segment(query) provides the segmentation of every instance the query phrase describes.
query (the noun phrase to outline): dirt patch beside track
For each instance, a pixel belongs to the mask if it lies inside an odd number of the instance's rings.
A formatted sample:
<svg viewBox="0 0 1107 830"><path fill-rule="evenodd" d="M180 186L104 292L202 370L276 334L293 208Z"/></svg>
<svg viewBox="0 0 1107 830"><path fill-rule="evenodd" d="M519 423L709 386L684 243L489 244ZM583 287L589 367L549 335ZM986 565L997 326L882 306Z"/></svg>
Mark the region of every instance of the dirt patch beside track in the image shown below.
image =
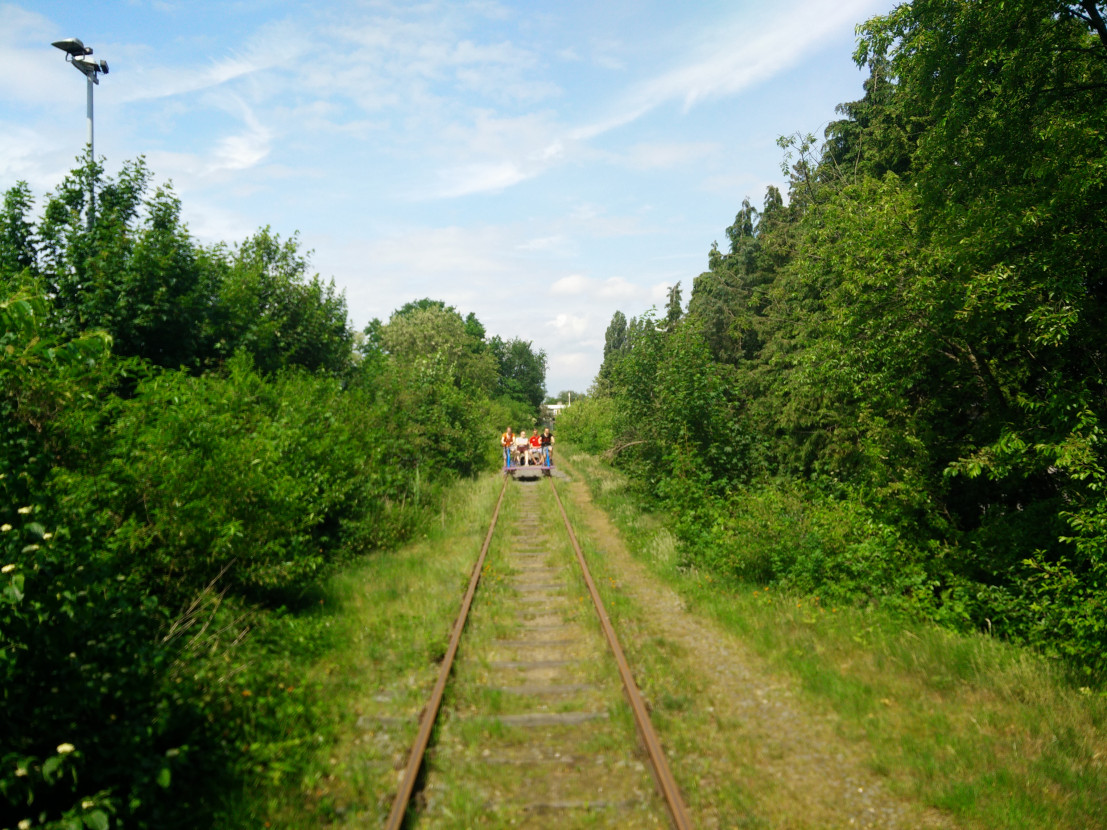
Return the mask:
<svg viewBox="0 0 1107 830"><path fill-rule="evenodd" d="M593 503L586 487L578 481L567 488L588 536L581 543L601 561L613 616L639 684L650 706L674 773L686 797L697 828L769 827L774 828L957 828L949 817L892 792L889 782L870 768L865 744L839 735L834 714L814 712L796 693L794 681L773 671L739 639L708 620L689 612L679 596L632 557L611 520Z"/></svg>

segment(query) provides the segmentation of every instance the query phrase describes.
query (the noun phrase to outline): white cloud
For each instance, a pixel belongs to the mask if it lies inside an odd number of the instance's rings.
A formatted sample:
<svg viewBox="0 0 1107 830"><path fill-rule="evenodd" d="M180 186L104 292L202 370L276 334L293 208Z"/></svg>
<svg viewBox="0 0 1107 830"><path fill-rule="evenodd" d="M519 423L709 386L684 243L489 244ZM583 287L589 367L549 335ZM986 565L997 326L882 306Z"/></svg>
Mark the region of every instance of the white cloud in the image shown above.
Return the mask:
<svg viewBox="0 0 1107 830"><path fill-rule="evenodd" d="M178 59L173 52L144 47L130 49L130 65L125 67L130 80L119 94L120 100L134 102L184 95L222 86L234 81L261 73L269 73L272 77L260 85L270 90L287 91L284 80L276 78L298 73L301 66L310 66L311 61L301 60L319 48L311 32L291 21L275 21L264 25L246 39L242 47L229 55L209 59L205 65L195 66L192 61Z"/></svg>
<svg viewBox="0 0 1107 830"><path fill-rule="evenodd" d="M551 296L566 297L584 297L609 301L627 300L646 297L646 291L622 277L611 277L604 280L600 280L577 274L573 274L558 279L550 287L548 292Z"/></svg>
<svg viewBox="0 0 1107 830"><path fill-rule="evenodd" d="M182 202L182 218L187 225L191 234L203 244L213 244L221 242L240 243L253 234L258 226L234 210L230 210L219 204L210 202L206 198L193 196Z"/></svg>
<svg viewBox="0 0 1107 830"><path fill-rule="evenodd" d="M497 191L539 176L566 157L567 148L548 112L531 113L516 117L502 117L484 109L461 115L442 129L440 139L428 151L449 158L444 167L437 171L438 185L425 195L435 198L451 198L485 192Z"/></svg>
<svg viewBox="0 0 1107 830"><path fill-rule="evenodd" d="M591 376L598 368L599 360L596 352L574 351L576 352L560 352L549 357L549 374L557 376L578 378ZM549 393L556 394L561 391L563 387L553 387L547 384ZM580 384L575 391L583 391L585 384Z"/></svg>
<svg viewBox="0 0 1107 830"><path fill-rule="evenodd" d="M37 196L57 185L74 156L72 146L66 146L54 133L47 133L22 125L0 121L0 191L20 180L27 181Z"/></svg>
<svg viewBox="0 0 1107 830"><path fill-rule="evenodd" d="M555 296L576 296L585 294L591 291L594 285L594 281L582 275L576 274L560 278L549 287L549 294Z"/></svg>
<svg viewBox="0 0 1107 830"><path fill-rule="evenodd" d="M59 36L55 24L39 13L28 11L14 4L0 4L0 47L5 63L5 81L0 86L0 101L11 101L23 105L33 105L48 101L62 102L73 101L74 109L83 106L85 79L74 69L67 66L64 53L49 46Z"/></svg>
<svg viewBox="0 0 1107 830"><path fill-rule="evenodd" d="M214 159L210 167L215 170L243 170L257 165L269 154L272 131L262 124L248 105L235 95L233 102L246 128L243 132L221 138L213 151Z"/></svg>
<svg viewBox="0 0 1107 830"><path fill-rule="evenodd" d="M451 198L492 191L498 191L530 178L533 173L529 174L523 171L516 163L509 161L476 163L441 171L440 176L444 183L435 195L444 198Z"/></svg>
<svg viewBox="0 0 1107 830"><path fill-rule="evenodd" d="M596 292L598 297L609 300L620 300L631 299L640 295L641 291L638 286L634 285L624 278L620 277L611 277L600 284Z"/></svg>
<svg viewBox="0 0 1107 830"><path fill-rule="evenodd" d="M676 167L690 164L721 153L722 145L717 142L657 142L635 144L628 148L625 158L628 165L635 169L647 170Z"/></svg>
<svg viewBox="0 0 1107 830"><path fill-rule="evenodd" d="M466 294L480 295L498 291L501 281L518 273L518 264L503 252L510 251L511 228L446 226L442 227L411 227L374 230L368 241L350 241L343 245L329 242L325 247L305 238L305 243L319 251L318 266L323 273L336 275L353 290L367 286L388 296L405 296L404 301L430 293L445 299L445 291L457 298ZM372 310L370 316L390 312L397 305Z"/></svg>
<svg viewBox="0 0 1107 830"><path fill-rule="evenodd" d="M544 324L561 338L570 338L578 341L588 331L592 321L588 315L577 315L565 313L555 315L553 319Z"/></svg>
<svg viewBox="0 0 1107 830"><path fill-rule="evenodd" d="M566 236L562 234L556 234L548 236L531 238L523 242L516 245L516 250L527 252L542 252L554 254L561 253L570 247L570 242Z"/></svg>
<svg viewBox="0 0 1107 830"><path fill-rule="evenodd" d="M661 105L680 101L686 110L702 101L738 94L797 63L821 41L861 18L877 4L872 0L841 0L830 7L822 0L806 0L797 8L792 8L788 15L764 14L757 26L751 27L749 20L736 18L721 26L699 44L686 62L633 87L609 116L573 130L573 138L587 140L632 122ZM804 25L796 26L795 20L804 20Z"/></svg>
<svg viewBox="0 0 1107 830"><path fill-rule="evenodd" d="M663 282L652 285L649 290L649 296L653 305L660 306L667 302L669 290L672 288L673 283L667 282Z"/></svg>

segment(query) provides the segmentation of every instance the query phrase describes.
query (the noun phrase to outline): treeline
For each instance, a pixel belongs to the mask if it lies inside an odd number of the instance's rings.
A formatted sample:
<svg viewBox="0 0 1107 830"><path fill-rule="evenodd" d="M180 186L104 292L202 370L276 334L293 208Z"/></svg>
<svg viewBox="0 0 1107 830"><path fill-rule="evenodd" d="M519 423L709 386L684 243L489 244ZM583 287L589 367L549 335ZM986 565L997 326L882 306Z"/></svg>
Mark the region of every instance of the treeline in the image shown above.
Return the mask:
<svg viewBox="0 0 1107 830"><path fill-rule="evenodd" d="M1032 645L1065 661L1079 677L1102 681L1107 673L1107 326L1107 33L1103 3L1017 0L999 6L968 0L915 0L860 26L856 62L869 70L863 100L842 104L821 145L812 135L783 138L788 195L770 187L760 208L744 200L722 250L714 245L684 311L677 286L664 313L613 319L593 397L560 417L561 435L608 454L674 514L689 564L734 579L779 584L839 601L874 602Z"/></svg>
<svg viewBox="0 0 1107 830"><path fill-rule="evenodd" d="M313 703L297 677L283 677L265 655L292 628L281 623L317 603L320 580L335 563L396 543L419 529L445 483L497 465L495 436L505 423L533 422L544 394L545 354L523 341L488 338L479 321L437 301L415 301L359 333L351 330L343 296L310 272L297 238L283 240L266 228L237 245L200 246L181 222L179 201L168 186L155 188L141 159L109 178L99 164L86 162L48 196L37 215L30 188L21 182L5 192L0 225L0 827L200 827L211 823L224 796L280 769L282 743L310 734ZM94 222L87 202L90 185L96 194Z"/></svg>

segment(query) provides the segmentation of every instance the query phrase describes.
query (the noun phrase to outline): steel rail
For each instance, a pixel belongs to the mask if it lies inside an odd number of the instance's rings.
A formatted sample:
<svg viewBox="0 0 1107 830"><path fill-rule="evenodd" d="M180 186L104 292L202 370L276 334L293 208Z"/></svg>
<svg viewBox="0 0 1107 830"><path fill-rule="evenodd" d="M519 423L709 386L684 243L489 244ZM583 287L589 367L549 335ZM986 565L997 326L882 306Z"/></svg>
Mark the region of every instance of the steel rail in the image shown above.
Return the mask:
<svg viewBox="0 0 1107 830"><path fill-rule="evenodd" d="M646 749L655 781L665 801L675 830L689 830L692 826L685 804L670 769L659 739L650 720L644 699L637 685L605 609L555 485L551 476L550 484L596 611L600 619L605 637L617 663L625 694L631 707L639 735Z"/></svg>
<svg viewBox="0 0 1107 830"><path fill-rule="evenodd" d="M389 817L385 825L386 830L400 830L422 763L437 716L467 618L480 578L490 544L496 525L508 480L506 475L480 554L471 574L468 589L454 624L447 652L442 662L437 680L430 699L422 714L419 730L406 765L401 785L395 797Z"/></svg>

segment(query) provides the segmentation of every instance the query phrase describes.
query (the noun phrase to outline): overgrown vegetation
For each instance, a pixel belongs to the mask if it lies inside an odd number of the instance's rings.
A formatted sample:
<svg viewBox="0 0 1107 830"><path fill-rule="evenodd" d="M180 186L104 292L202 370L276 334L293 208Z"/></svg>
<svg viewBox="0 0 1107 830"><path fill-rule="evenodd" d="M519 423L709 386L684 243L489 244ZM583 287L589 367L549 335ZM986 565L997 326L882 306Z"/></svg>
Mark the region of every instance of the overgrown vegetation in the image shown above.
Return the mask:
<svg viewBox="0 0 1107 830"><path fill-rule="evenodd" d="M638 482L642 491L671 509L689 563L717 574L895 607L959 627L983 629L1061 659L1084 683L1107 678L1107 468L1102 429L1107 413L1104 340L1107 195L1107 39L1103 3L1018 0L997 10L971 0L915 0L860 26L856 62L871 71L863 100L842 105L820 148L812 135L784 138L789 198L770 187L760 211L746 200L727 233L727 251L714 247L683 311L678 285L663 316L614 317L593 395L559 419L561 436L609 455Z"/></svg>
<svg viewBox="0 0 1107 830"><path fill-rule="evenodd" d="M801 690L806 706L826 717L845 746L857 750L886 787L908 800L939 809L960 827L1082 830L1102 826L1107 810L1107 698L1086 687L1074 687L1056 662L983 633L952 631L877 605L845 606L828 593L811 594L757 583L723 581L709 567L686 568L667 516L642 510L640 488L597 457L562 448L562 465L587 484L637 558L679 592L686 608L715 620L721 630L735 636L728 646L749 647L763 658L773 687ZM685 745L683 790L692 794L698 787L696 779L718 782L716 760L730 750L745 767L736 779L717 784L708 806L720 809L736 796L745 800L737 814L754 827L759 816L766 826L824 827L803 797L797 807L779 794L778 770L764 760L771 737L746 731L754 718L745 706L711 758L710 774L690 774L688 758L703 752L704 741L719 740L719 711L708 711L693 690L703 677L680 663L681 650L658 653L656 637L626 638L633 665L653 688L654 713L665 709L667 696L685 696L686 703L662 740ZM621 633L657 616L648 605L624 616L618 603L611 610ZM796 758L785 755L784 765L803 764L809 748L832 755L840 749L819 744L810 733L801 731ZM590 560L602 592L606 589L605 568L618 581L628 576L597 555ZM744 538L763 549L787 547L796 534L771 543L759 529ZM759 697L764 687L743 672L740 695ZM625 591L606 591L615 603L625 600ZM587 530L578 530L587 549ZM759 524L756 510L748 525ZM841 768L830 780L841 781Z"/></svg>
<svg viewBox="0 0 1107 830"><path fill-rule="evenodd" d="M38 219L26 184L8 189L0 216L0 701L0 827L201 827L220 815L229 793L297 770L286 745L310 735L321 713L319 698L288 674L287 637L297 638L300 660L328 646L329 632L311 622L323 581L338 563L408 538L430 519L447 484L497 464L496 426L537 416L534 392L524 383L502 383L503 362L477 320L436 302L415 303L357 336L349 327L343 296L309 272L308 256L266 228L239 245L200 246L189 235L171 188L151 189L151 175L140 160L110 179L98 163L86 162L46 199ZM528 380L542 399L545 357L518 343L541 372ZM85 200L91 184L98 194L95 223L88 222Z"/></svg>

